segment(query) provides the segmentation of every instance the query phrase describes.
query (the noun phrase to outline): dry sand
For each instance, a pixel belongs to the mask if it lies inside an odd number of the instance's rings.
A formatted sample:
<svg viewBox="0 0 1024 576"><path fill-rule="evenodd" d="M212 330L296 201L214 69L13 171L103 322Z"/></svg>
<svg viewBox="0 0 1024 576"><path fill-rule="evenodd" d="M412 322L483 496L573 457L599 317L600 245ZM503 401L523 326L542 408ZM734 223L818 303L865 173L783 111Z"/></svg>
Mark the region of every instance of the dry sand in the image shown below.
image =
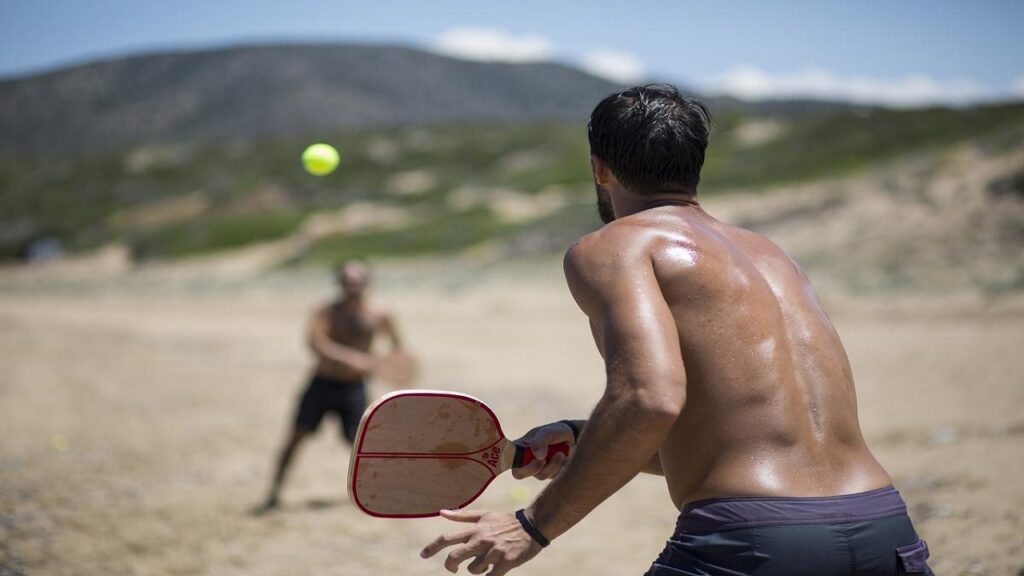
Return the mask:
<svg viewBox="0 0 1024 576"><path fill-rule="evenodd" d="M436 534L451 528L442 520L388 521L364 517L347 500L344 487L348 453L332 420L300 454L281 511L257 519L246 512L265 494L273 454L279 448L310 362L301 338L308 309L328 295L329 285L306 276L300 281L279 280L239 290L6 290L0 298L0 574L77 575L247 574L252 575L444 574L440 559L420 561L416 551ZM841 307L833 312L853 362L858 384L861 419L871 446L893 475L933 553L932 565L939 574L1017 574L1024 566L1024 354L1024 317L1017 313L956 312L900 314ZM584 417L602 392L602 370L582 316L552 275L503 275L468 288L418 285L413 274L389 276L382 297L395 310L425 369L422 386L464 390L489 400L501 415L509 435L519 435L532 425L564 417ZM669 535L676 515L658 478L641 476L516 574L642 574ZM501 478L478 503L480 507L510 509L518 505L512 478ZM531 479L521 484L535 494L543 485ZM538 264L557 273L557 262Z"/></svg>

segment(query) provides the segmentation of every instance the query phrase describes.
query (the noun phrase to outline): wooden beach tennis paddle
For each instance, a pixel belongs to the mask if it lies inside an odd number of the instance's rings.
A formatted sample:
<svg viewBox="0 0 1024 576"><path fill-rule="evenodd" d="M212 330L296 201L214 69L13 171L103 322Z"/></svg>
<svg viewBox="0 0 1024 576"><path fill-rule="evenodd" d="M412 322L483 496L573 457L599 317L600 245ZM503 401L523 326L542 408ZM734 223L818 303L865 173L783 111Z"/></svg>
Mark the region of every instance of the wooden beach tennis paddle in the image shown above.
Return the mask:
<svg viewBox="0 0 1024 576"><path fill-rule="evenodd" d="M413 384L418 376L418 367L414 357L405 352L394 351L379 360L376 364L373 376L378 379L396 388L405 388Z"/></svg>
<svg viewBox="0 0 1024 576"><path fill-rule="evenodd" d="M497 475L511 468L524 466L535 459L529 447L516 445L505 437L495 414L485 403L467 394L433 390L406 390L385 395L366 410L360 423L350 462L348 484L350 498L362 511L372 516L390 518L412 518L438 516L441 509L462 509L478 497ZM569 443L561 443L549 446L549 455L560 452L569 455Z"/></svg>

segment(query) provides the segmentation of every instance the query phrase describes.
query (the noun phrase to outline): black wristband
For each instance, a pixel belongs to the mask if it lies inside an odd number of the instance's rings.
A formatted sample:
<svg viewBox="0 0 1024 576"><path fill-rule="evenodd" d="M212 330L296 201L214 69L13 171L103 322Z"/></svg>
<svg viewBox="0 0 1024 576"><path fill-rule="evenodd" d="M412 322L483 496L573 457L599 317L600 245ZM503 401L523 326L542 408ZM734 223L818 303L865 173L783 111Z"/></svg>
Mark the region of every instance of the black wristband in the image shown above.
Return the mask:
<svg viewBox="0 0 1024 576"><path fill-rule="evenodd" d="M530 536L537 543L543 548L547 547L551 543L529 519L526 515L524 509L519 509L515 514L523 528Z"/></svg>
<svg viewBox="0 0 1024 576"><path fill-rule="evenodd" d="M569 420L560 420L559 422L567 425L571 430L573 434L574 438L574 444L578 441L580 433L580 429L573 421Z"/></svg>

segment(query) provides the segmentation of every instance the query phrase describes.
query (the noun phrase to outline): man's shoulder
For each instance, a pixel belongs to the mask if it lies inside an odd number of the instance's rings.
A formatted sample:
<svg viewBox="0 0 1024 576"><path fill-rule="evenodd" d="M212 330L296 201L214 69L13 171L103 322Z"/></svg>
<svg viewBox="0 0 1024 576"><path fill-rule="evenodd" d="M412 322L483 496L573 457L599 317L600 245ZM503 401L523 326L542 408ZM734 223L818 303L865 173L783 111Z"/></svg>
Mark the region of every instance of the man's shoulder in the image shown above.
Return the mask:
<svg viewBox="0 0 1024 576"><path fill-rule="evenodd" d="M641 265L658 259L659 253L681 245L696 247L701 244L700 235L685 221L673 221L672 226L665 226L663 222L642 214L636 214L608 223L601 228L582 237L570 247L566 255L566 262L597 265L602 263L613 264L619 267Z"/></svg>
<svg viewBox="0 0 1024 576"><path fill-rule="evenodd" d="M580 257L591 258L608 258L623 257L625 253L638 249L651 239L653 231L649 226L645 226L638 222L625 219L621 219L605 224L600 228L581 237L569 248L569 253Z"/></svg>
<svg viewBox="0 0 1024 576"><path fill-rule="evenodd" d="M624 256L631 251L636 244L637 239L634 232L613 222L583 236L573 243L566 252L563 263L566 273L585 278L592 277L602 269L609 267L616 267L619 262L631 260Z"/></svg>
<svg viewBox="0 0 1024 576"><path fill-rule="evenodd" d="M313 311L313 315L318 317L329 316L340 304L340 300L330 300L316 305Z"/></svg>
<svg viewBox="0 0 1024 576"><path fill-rule="evenodd" d="M565 274L571 289L602 292L617 289L625 284L634 282L648 274L653 277L653 253L661 239L660 231L636 219L621 219L604 225L603 227L580 238L566 252L563 264Z"/></svg>

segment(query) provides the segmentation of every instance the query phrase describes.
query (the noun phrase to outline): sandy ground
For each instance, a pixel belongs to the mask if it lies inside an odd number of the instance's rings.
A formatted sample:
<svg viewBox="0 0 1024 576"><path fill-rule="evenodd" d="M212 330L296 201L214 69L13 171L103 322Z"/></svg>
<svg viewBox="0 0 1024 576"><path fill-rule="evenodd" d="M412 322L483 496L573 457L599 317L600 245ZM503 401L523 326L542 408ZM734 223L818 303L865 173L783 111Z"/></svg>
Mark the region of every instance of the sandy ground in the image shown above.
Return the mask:
<svg viewBox="0 0 1024 576"><path fill-rule="evenodd" d="M332 421L300 455L281 511L257 519L247 513L266 490L273 455L281 443L310 361L300 338L308 309L329 294L328 284L317 281L294 285L284 281L257 290L13 290L0 292L0 575L185 575L444 574L440 559L420 561L416 551L436 534L449 528L442 520L390 521L366 518L347 501L344 486L348 454ZM862 312L833 310L857 374L861 418L869 442L907 499L917 526L933 551L932 564L938 574L1019 574L1024 562L1024 315L934 309L927 313ZM510 436L552 419L585 416L602 391L601 368L584 321L558 282L551 279L499 280L472 288L421 287L410 278L393 277L381 298L394 308L425 369L421 386L469 391L492 403ZM642 574L669 534L676 515L658 478L641 476L516 574ZM520 504L513 479L501 478L483 497L478 506L510 509ZM530 479L521 484L534 494L542 485Z"/></svg>

